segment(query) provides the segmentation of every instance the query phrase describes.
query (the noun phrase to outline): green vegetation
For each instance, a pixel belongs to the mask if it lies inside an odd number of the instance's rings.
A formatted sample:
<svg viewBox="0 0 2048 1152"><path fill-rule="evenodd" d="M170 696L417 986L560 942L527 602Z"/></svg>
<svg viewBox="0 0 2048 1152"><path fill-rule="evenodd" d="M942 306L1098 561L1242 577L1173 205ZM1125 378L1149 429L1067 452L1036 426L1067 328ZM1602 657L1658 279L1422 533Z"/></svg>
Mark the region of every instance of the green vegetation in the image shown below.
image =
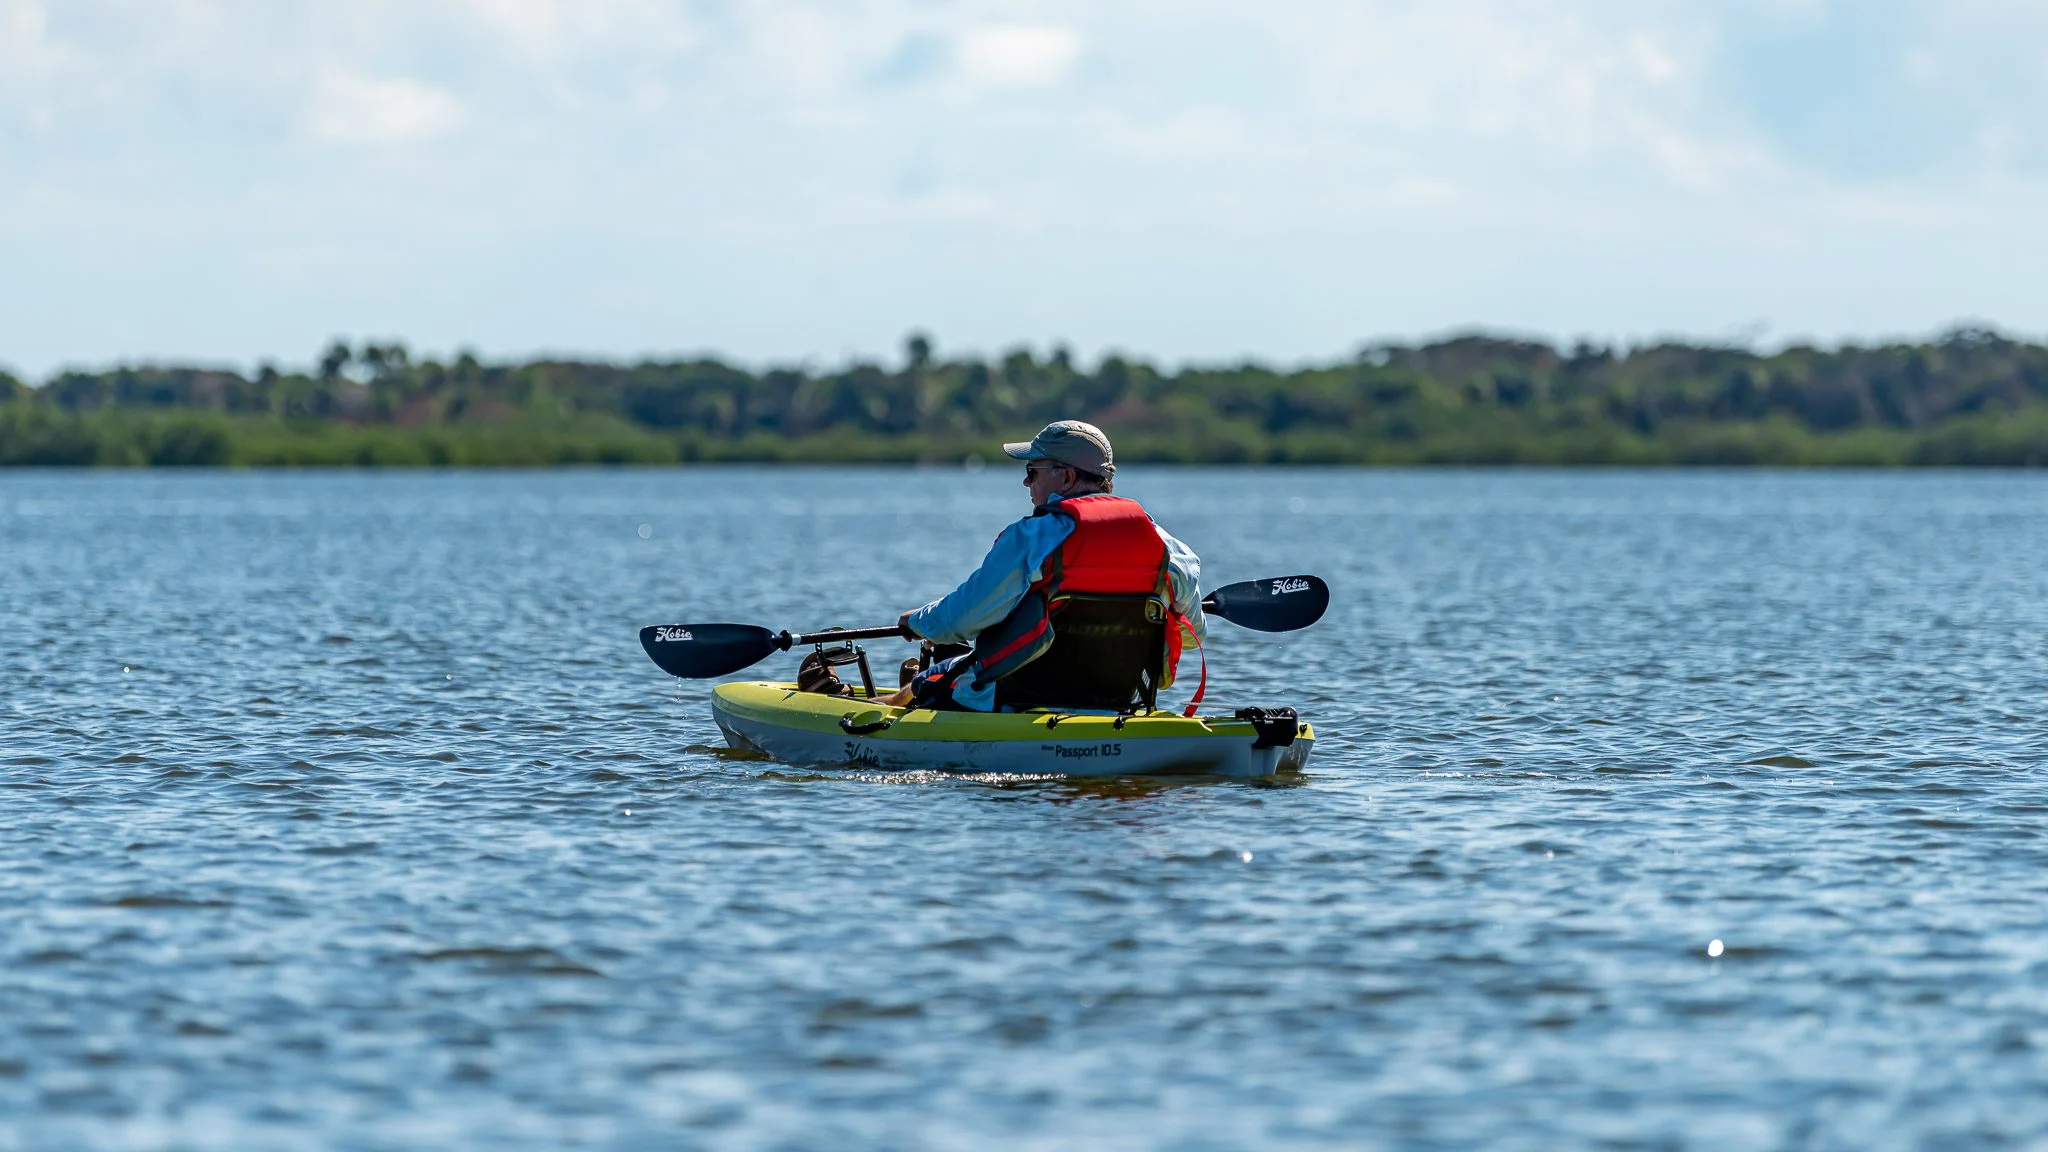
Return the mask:
<svg viewBox="0 0 2048 1152"><path fill-rule="evenodd" d="M1085 371L1060 350L1043 359L1020 349L993 361L934 359L928 339L912 336L901 367L856 363L832 371L780 367L754 372L709 359L635 363L412 361L403 345L332 346L311 372L242 374L201 368L147 367L60 374L34 388L0 372L0 465L530 465L712 461L954 461L1063 417L1090 419L1112 432L1122 460L1239 463L1773 465L2035 465L2048 462L2048 348L1968 328L1924 344L1758 352L1672 343L1621 351L1582 345L1570 350L1476 334L1419 346L1380 345L1345 363L1283 371L1255 364L1165 371L1114 355Z"/></svg>

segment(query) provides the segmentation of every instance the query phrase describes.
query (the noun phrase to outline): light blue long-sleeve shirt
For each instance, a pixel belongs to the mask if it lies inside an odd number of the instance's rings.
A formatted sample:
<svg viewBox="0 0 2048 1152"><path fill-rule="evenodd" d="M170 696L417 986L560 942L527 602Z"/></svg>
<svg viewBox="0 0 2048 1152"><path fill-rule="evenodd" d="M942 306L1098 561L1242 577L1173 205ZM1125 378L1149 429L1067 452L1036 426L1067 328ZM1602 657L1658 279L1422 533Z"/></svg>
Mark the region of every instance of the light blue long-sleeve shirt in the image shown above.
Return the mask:
<svg viewBox="0 0 2048 1152"><path fill-rule="evenodd" d="M979 567L949 594L910 613L909 625L920 635L941 643L971 644L980 632L1004 620L1045 572L1045 566L1072 533L1075 523L1064 515L1031 515L1009 525L999 535ZM1189 650L1205 642L1199 590L1200 562L1194 551L1153 524L1166 548L1170 580L1171 608L1186 620L1182 645ZM994 683L977 690L965 679L955 685L953 700L966 707L987 712L994 707Z"/></svg>

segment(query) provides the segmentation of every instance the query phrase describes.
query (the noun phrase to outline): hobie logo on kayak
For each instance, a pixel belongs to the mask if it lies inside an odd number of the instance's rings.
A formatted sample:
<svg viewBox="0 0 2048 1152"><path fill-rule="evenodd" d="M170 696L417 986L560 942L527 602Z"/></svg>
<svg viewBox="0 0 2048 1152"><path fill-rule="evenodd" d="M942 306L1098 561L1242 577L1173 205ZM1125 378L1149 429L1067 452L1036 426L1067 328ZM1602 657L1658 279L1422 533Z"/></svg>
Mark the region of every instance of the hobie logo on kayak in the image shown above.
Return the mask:
<svg viewBox="0 0 2048 1152"><path fill-rule="evenodd" d="M655 640L662 643L691 641L695 638L686 627L657 627L655 631Z"/></svg>
<svg viewBox="0 0 2048 1152"><path fill-rule="evenodd" d="M1309 590L1310 586L1309 582L1305 579L1297 577L1271 580L1273 595L1279 595L1300 592Z"/></svg>

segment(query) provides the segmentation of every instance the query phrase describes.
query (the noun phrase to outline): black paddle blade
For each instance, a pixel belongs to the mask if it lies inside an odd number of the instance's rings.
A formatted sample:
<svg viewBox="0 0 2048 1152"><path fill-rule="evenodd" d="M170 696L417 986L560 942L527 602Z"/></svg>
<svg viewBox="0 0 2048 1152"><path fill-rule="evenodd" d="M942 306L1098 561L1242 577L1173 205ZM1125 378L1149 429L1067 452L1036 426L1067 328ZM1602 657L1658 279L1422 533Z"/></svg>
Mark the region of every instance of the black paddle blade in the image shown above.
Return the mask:
<svg viewBox="0 0 2048 1152"><path fill-rule="evenodd" d="M644 627L640 633L640 640L648 656L663 670L674 676L688 678L709 678L725 675L753 665L779 649L779 634L761 626L714 623Z"/></svg>
<svg viewBox="0 0 2048 1152"><path fill-rule="evenodd" d="M1249 629L1267 632L1284 632L1308 627L1323 616L1329 602L1329 588L1319 577L1302 575L1258 580L1228 585L1212 592L1202 602L1203 610Z"/></svg>

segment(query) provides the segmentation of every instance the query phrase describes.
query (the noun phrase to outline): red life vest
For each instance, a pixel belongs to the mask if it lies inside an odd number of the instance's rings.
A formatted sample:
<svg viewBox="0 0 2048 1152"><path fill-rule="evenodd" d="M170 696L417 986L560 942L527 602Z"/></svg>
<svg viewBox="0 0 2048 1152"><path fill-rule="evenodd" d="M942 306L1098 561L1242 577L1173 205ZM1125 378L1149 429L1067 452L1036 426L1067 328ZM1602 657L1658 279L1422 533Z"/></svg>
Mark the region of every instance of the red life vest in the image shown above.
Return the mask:
<svg viewBox="0 0 2048 1152"><path fill-rule="evenodd" d="M1136 501L1107 494L1096 494L1059 500L1040 508L1036 514L1065 516L1074 522L1074 530L1046 565L1046 573L1032 586L1051 599L1061 591L1103 594L1158 594L1170 602L1166 571L1166 547L1149 517Z"/></svg>

